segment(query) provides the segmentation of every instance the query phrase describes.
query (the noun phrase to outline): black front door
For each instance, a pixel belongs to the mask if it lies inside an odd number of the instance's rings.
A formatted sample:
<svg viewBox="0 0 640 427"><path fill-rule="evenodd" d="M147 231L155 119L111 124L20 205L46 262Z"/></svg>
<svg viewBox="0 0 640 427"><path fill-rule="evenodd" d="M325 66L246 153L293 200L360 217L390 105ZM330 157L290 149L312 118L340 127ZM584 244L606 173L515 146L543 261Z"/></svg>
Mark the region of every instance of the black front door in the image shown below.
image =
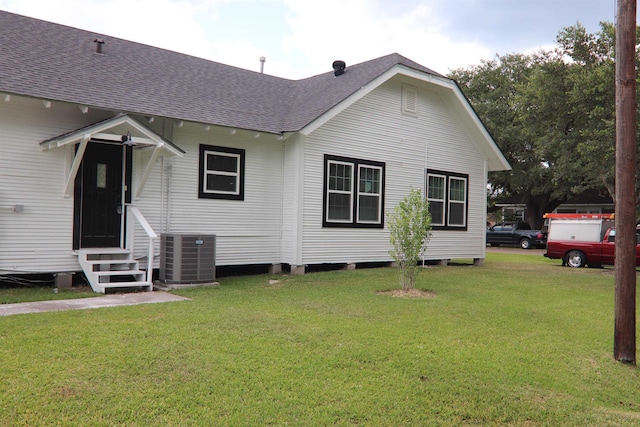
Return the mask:
<svg viewBox="0 0 640 427"><path fill-rule="evenodd" d="M123 158L126 148L119 144L110 144L91 142L86 147L85 154L75 180L74 205L74 249L93 247L119 247L121 239L121 226L123 210Z"/></svg>

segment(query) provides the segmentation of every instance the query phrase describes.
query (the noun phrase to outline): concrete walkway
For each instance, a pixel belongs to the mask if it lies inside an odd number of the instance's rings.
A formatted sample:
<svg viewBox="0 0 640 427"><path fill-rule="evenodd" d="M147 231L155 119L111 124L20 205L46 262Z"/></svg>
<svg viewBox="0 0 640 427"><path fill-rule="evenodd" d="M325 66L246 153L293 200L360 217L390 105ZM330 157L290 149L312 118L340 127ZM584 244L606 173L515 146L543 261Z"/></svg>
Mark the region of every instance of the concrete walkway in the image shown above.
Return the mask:
<svg viewBox="0 0 640 427"><path fill-rule="evenodd" d="M53 311L70 310L89 309L155 303L175 302L188 300L190 299L164 292L145 292L141 293L133 293L106 295L105 296L63 300L32 302L9 304L0 304L0 316L6 316L18 314L36 313Z"/></svg>

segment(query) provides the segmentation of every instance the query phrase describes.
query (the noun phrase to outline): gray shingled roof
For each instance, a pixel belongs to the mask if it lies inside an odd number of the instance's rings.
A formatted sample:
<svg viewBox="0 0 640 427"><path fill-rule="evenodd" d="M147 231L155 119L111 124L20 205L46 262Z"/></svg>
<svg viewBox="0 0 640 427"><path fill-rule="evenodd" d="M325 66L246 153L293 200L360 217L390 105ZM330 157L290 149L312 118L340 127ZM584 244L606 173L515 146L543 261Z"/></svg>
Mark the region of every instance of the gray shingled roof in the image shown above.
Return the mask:
<svg viewBox="0 0 640 427"><path fill-rule="evenodd" d="M347 64L347 73L335 78L332 71L302 80L290 80L250 71L199 58L70 27L0 11L0 92L74 103L118 111L275 133L298 131L383 73L399 64L428 74L441 75L398 54L393 54L352 66ZM103 54L96 53L95 39L104 39Z"/></svg>

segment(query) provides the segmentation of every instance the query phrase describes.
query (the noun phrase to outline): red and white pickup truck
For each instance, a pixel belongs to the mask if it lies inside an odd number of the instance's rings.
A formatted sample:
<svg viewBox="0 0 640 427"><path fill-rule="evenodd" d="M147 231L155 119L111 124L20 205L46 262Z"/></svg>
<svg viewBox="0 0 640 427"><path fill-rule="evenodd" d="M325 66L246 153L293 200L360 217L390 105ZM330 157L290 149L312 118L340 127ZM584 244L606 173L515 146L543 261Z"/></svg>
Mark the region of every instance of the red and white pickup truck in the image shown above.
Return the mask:
<svg viewBox="0 0 640 427"><path fill-rule="evenodd" d="M615 239L614 214L546 214L545 218L549 220L546 252L544 256L551 259L561 259L564 265L577 268L587 265L591 267L600 267L604 265L613 265L615 256ZM636 265L640 265L640 243L636 248Z"/></svg>

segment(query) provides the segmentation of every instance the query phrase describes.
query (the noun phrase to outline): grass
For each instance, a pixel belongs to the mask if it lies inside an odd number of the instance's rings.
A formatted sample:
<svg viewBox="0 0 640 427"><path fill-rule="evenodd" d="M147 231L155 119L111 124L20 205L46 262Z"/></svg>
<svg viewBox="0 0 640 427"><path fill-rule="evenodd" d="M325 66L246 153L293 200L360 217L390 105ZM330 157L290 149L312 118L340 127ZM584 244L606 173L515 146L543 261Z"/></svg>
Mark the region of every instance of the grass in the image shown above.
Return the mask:
<svg viewBox="0 0 640 427"><path fill-rule="evenodd" d="M68 289L56 289L52 287L40 286L31 287L31 288L12 287L5 285L5 287L0 287L0 304L6 304L27 302L82 298L93 297L97 295L87 286L81 286Z"/></svg>
<svg viewBox="0 0 640 427"><path fill-rule="evenodd" d="M50 425L165 425L169 426L260 425L412 426L416 425L615 426L640 425L640 381L638 369L612 360L614 279L611 269L568 269L539 255L489 253L483 267L441 266L421 270L417 287L437 293L436 299L405 299L376 295L376 291L397 287L398 277L394 269L342 271L283 277L257 276L223 279L220 287L176 291L192 300L187 302L0 317L0 425L25 426Z"/></svg>

